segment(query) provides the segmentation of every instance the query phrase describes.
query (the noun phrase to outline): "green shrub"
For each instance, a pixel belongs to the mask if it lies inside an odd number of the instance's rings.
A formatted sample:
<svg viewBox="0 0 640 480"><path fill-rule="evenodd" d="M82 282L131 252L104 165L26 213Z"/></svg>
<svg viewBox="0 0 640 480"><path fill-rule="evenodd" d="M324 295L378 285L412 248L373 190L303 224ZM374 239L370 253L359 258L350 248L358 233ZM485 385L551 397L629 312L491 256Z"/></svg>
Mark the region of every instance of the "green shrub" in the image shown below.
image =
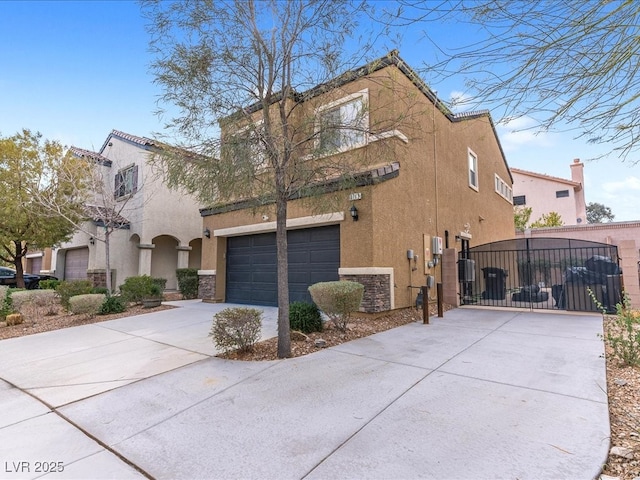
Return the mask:
<svg viewBox="0 0 640 480"><path fill-rule="evenodd" d="M152 280L154 284L158 285L161 291L164 291L166 287L167 279L163 278L159 278L153 277Z"/></svg>
<svg viewBox="0 0 640 480"><path fill-rule="evenodd" d="M157 292L162 290L162 288L156 280L147 275L142 275L138 276L128 277L120 287L120 291L124 300L127 302L142 303L142 299L149 298L154 295L157 297Z"/></svg>
<svg viewBox="0 0 640 480"><path fill-rule="evenodd" d="M176 269L178 287L184 299L195 299L198 295L198 282L199 284L198 269L193 268Z"/></svg>
<svg viewBox="0 0 640 480"><path fill-rule="evenodd" d="M87 280L76 280L74 281L61 281L55 289L60 297L60 302L65 309L69 310L70 306L69 300L74 296L88 294L92 293L93 285L91 281Z"/></svg>
<svg viewBox="0 0 640 480"><path fill-rule="evenodd" d="M315 304L304 302L292 302L289 307L289 314L290 328L304 333L321 332L323 327L321 316L317 306Z"/></svg>
<svg viewBox="0 0 640 480"><path fill-rule="evenodd" d="M101 294L108 295L109 293L108 289L105 287L93 287L91 293L96 294Z"/></svg>
<svg viewBox="0 0 640 480"><path fill-rule="evenodd" d="M70 307L70 312L74 314L83 314L91 317L97 314L99 311L106 298L104 294L85 294L81 295L77 295L69 299Z"/></svg>
<svg viewBox="0 0 640 480"><path fill-rule="evenodd" d="M126 304L124 300L121 296L107 296L98 311L98 315L104 315L124 312L126 309Z"/></svg>
<svg viewBox="0 0 640 480"><path fill-rule="evenodd" d="M60 280L48 279L44 280L40 280L39 282L39 286L41 289L52 290L56 290L58 285L61 283Z"/></svg>
<svg viewBox="0 0 640 480"><path fill-rule="evenodd" d="M631 309L629 296L625 291L622 303L616 304L616 315L611 317L607 326L605 335L600 336L611 348L614 356L622 366L640 367L640 311ZM605 314L607 313L605 308L596 298L589 288L589 294L597 307Z"/></svg>
<svg viewBox="0 0 640 480"><path fill-rule="evenodd" d="M348 281L335 281L331 282L321 282L310 286L309 291L313 300L316 304L329 318L335 326L341 331L346 331L347 324L350 318L351 313L358 310L364 293L364 286L360 283Z"/></svg>
<svg viewBox="0 0 640 480"><path fill-rule="evenodd" d="M156 299L158 298L162 298L163 294L163 291L159 284L154 282L154 283L151 287L146 298Z"/></svg>
<svg viewBox="0 0 640 480"><path fill-rule="evenodd" d="M217 347L225 351L237 349L242 352L247 351L251 351L261 335L262 315L262 311L250 308L239 307L225 309L215 315L212 328L209 336L213 336L213 341Z"/></svg>
<svg viewBox="0 0 640 480"><path fill-rule="evenodd" d="M0 321L4 321L7 315L11 314L13 311L10 288L7 286L0 286Z"/></svg>

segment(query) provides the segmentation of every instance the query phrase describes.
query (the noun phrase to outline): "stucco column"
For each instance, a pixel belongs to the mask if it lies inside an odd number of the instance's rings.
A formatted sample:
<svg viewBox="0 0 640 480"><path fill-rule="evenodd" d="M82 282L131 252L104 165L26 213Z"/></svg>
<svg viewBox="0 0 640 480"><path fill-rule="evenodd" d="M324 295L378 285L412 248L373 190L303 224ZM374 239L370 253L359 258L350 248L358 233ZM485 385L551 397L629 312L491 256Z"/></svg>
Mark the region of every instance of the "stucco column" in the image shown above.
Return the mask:
<svg viewBox="0 0 640 480"><path fill-rule="evenodd" d="M152 251L156 246L153 244L138 244L139 252L139 258L138 275L151 275L151 269Z"/></svg>
<svg viewBox="0 0 640 480"><path fill-rule="evenodd" d="M178 250L177 267L179 269L184 268L188 268L189 262L189 253L193 248L189 246L177 246L176 249Z"/></svg>
<svg viewBox="0 0 640 480"><path fill-rule="evenodd" d="M459 287L457 263L457 251L453 248L447 248L449 249L444 249L441 261L441 267L443 291L443 299L444 303L459 307Z"/></svg>
<svg viewBox="0 0 640 480"><path fill-rule="evenodd" d="M584 191L584 171L583 173L584 164L578 159L574 159L571 165L571 171L572 181L579 183L581 186L574 192L576 207L576 216L577 214L576 222L579 224L586 224L586 205Z"/></svg>
<svg viewBox="0 0 640 480"><path fill-rule="evenodd" d="M623 273L624 289L630 298L631 304L634 308L640 308L640 281L638 273L638 263L639 259L638 246L635 240L621 240L618 245L618 252L620 259L620 263Z"/></svg>

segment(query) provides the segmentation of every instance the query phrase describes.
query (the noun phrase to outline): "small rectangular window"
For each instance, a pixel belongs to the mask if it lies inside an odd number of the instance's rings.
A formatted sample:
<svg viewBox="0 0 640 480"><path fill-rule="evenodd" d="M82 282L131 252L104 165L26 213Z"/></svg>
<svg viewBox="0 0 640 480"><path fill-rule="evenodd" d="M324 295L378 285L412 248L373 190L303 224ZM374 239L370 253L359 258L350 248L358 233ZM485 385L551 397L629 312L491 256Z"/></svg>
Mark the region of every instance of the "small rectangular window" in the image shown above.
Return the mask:
<svg viewBox="0 0 640 480"><path fill-rule="evenodd" d="M520 205L526 205L526 196L524 195L516 195L518 196L513 196L513 204L517 206Z"/></svg>
<svg viewBox="0 0 640 480"><path fill-rule="evenodd" d="M468 155L469 173L468 177L469 181L469 186L474 189L478 191L478 170L477 157L474 152L469 149L468 151Z"/></svg>
<svg viewBox="0 0 640 480"><path fill-rule="evenodd" d="M495 174L495 192L509 202L512 202L512 189L499 175Z"/></svg>
<svg viewBox="0 0 640 480"><path fill-rule="evenodd" d="M137 190L138 178L138 165L133 165L121 170L115 175L115 186L114 197L119 198L134 194Z"/></svg>
<svg viewBox="0 0 640 480"><path fill-rule="evenodd" d="M561 191L556 191L556 198L570 197L569 196L569 190L559 190Z"/></svg>

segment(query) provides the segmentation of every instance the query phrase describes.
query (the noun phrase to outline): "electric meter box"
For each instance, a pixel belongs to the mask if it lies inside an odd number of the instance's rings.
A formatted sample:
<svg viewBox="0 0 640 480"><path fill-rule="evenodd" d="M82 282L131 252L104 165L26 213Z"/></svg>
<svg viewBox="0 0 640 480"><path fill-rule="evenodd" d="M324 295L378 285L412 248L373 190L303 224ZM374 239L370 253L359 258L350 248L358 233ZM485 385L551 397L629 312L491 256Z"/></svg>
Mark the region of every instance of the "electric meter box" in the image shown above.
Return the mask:
<svg viewBox="0 0 640 480"><path fill-rule="evenodd" d="M442 237L433 237L432 240L432 254L435 255L442 255L443 253L443 241Z"/></svg>

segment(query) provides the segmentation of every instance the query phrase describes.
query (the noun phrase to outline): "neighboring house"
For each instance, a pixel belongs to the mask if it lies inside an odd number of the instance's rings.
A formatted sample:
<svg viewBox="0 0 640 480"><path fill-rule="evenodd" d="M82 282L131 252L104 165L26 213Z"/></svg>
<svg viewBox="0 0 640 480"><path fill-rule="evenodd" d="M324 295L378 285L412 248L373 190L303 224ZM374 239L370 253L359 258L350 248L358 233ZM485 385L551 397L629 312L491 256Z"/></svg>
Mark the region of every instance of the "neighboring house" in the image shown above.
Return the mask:
<svg viewBox="0 0 640 480"><path fill-rule="evenodd" d="M92 220L68 242L55 251L52 267L57 278L67 280L90 279L97 285L105 285L105 244L97 239L103 237L102 229L107 215L113 220L113 211L117 211L119 215L116 219L119 226L111 236L110 245L110 260L113 287L121 285L127 277L144 274L167 279L166 289L177 289L176 268L200 268L202 237L201 222L196 201L188 196L168 188L154 172L147 156L163 146L156 141L113 130L97 153L74 147L70 148L74 154L85 159L92 168L100 169L103 186L96 189L93 204L88 206L88 213Z"/></svg>
<svg viewBox="0 0 640 480"><path fill-rule="evenodd" d="M23 260L23 268L25 273L38 274L51 274L52 253L52 249L47 247L41 250L29 250Z"/></svg>
<svg viewBox="0 0 640 480"><path fill-rule="evenodd" d="M574 159L571 165L571 180L556 177L514 168L510 168L513 179L513 202L515 206L531 207L532 211L530 218L531 223L536 221L544 214L556 212L560 215L564 225L575 225L586 224L586 208L584 188L584 164L578 159Z"/></svg>
<svg viewBox="0 0 640 480"><path fill-rule="evenodd" d="M368 113L345 136L320 135L319 142L326 145L338 163L357 154L369 160L356 174L357 187L341 191L330 180L326 180L327 191L340 191L338 203L327 201L325 206L312 210L305 198L290 200L288 209L290 301L308 299L306 287L318 281L345 279L355 280L366 285L361 311L374 312L415 305L418 286L424 285L427 273L442 282L449 302L456 302L455 252L465 247L514 237L511 191L512 179L490 115L487 111L464 114L452 114L419 77L396 53L392 53L333 81L300 94L303 100L296 111L299 118L316 117L316 126L337 116L344 120L360 108L358 102L367 105ZM257 206L248 199L201 210L205 232L199 296L206 300L251 304L276 305L275 210L273 204ZM405 109L410 105L411 113L398 123L390 117ZM259 106L251 106L256 117L261 113ZM223 128L222 138L234 136ZM376 134L362 133L372 129ZM303 161L315 161L304 156Z"/></svg>

